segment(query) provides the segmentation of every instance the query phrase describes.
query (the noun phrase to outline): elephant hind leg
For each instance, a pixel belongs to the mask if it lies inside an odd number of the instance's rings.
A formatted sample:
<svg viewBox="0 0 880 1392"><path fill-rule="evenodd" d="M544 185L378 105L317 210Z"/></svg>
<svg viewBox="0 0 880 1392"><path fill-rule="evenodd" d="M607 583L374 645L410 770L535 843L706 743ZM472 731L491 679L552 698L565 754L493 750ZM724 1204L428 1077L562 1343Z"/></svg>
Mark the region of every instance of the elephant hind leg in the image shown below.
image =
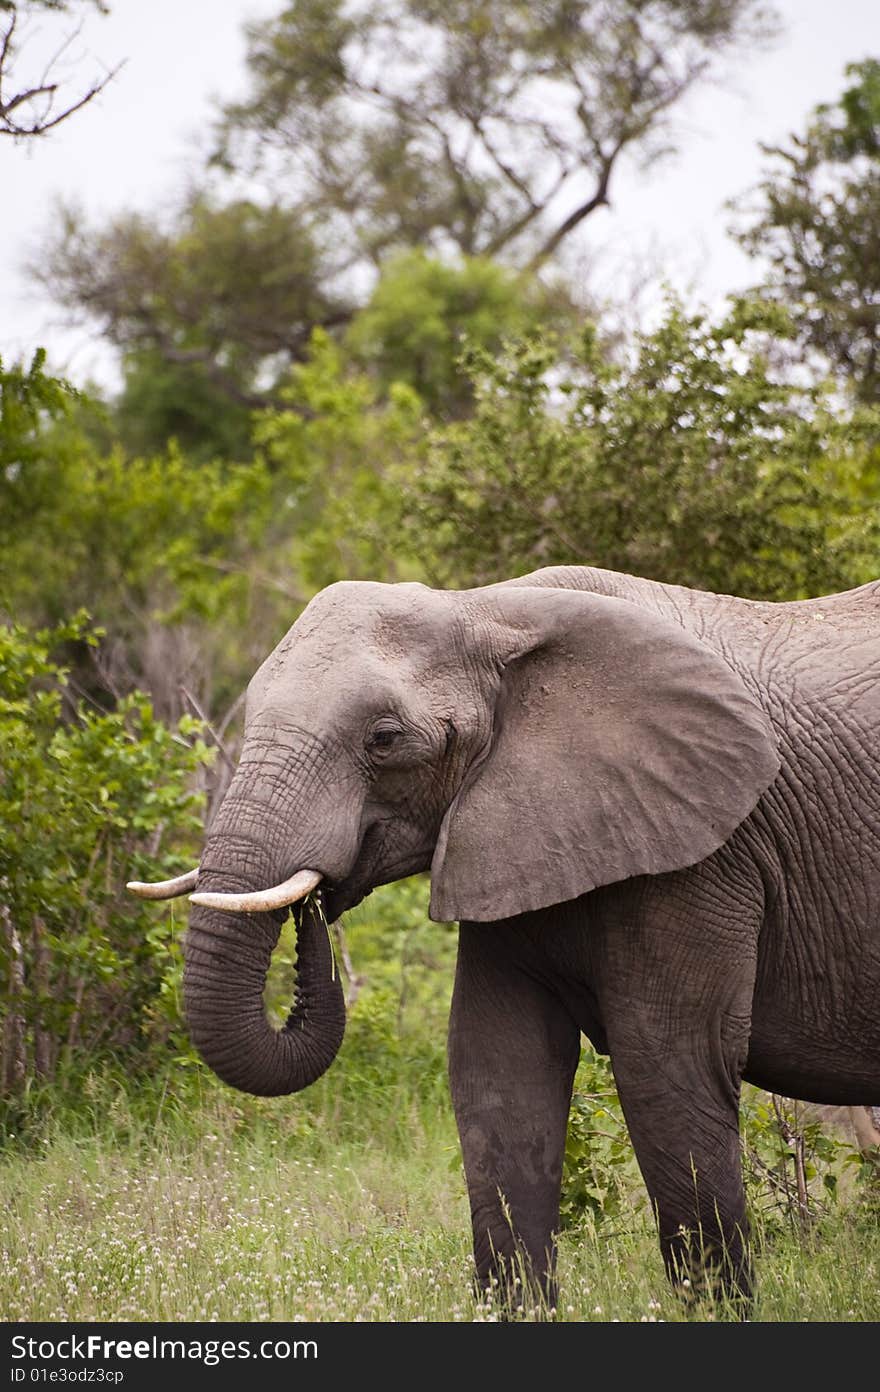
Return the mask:
<svg viewBox="0 0 880 1392"><path fill-rule="evenodd" d="M705 1293L733 1300L741 1312L747 1306L752 1287L739 1132L740 1082L748 1051L760 919L741 894L732 903L711 862L692 871L632 883L613 898L614 920L606 916L595 936L594 958L614 1074L632 1142L655 1211L664 1259L672 1281L687 1294Z"/></svg>
<svg viewBox="0 0 880 1392"><path fill-rule="evenodd" d="M558 1226L560 1186L571 1090L580 1049L580 1031L539 967L539 950L533 946L527 930L509 922L502 925L462 924L449 1033L450 1081L470 1199L478 1284L484 1289L499 1286L502 1306L510 1311L528 1303L528 1288L548 1308L556 1307L555 1233Z"/></svg>
<svg viewBox="0 0 880 1392"><path fill-rule="evenodd" d="M705 1295L735 1302L742 1310L752 1295L752 1274L742 1178L738 1110L727 1085L718 1086L718 1055L710 1042L691 1040L681 1045L653 1038L653 1060L648 1068L644 1050L612 1049L612 1060L619 1094L635 1151L655 1212L662 1251L668 1275L680 1292L690 1298ZM736 1056L747 1039L748 1023L729 1019L721 1021L728 1059Z"/></svg>

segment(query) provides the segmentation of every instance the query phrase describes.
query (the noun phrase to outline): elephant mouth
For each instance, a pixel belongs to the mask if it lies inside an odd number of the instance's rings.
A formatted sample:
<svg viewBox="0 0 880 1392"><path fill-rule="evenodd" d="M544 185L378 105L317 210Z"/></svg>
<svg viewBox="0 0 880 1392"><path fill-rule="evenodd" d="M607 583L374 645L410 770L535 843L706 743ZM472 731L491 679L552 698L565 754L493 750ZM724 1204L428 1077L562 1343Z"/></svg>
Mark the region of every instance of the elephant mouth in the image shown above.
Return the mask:
<svg viewBox="0 0 880 1392"><path fill-rule="evenodd" d="M344 914L355 908L370 896L373 891L373 886L367 886L357 889L347 886L341 886L337 887L331 884L324 884L322 888L322 900L328 922L335 922Z"/></svg>
<svg viewBox="0 0 880 1392"><path fill-rule="evenodd" d="M380 876L366 881L346 882L337 886L325 882L321 887L322 900L328 922L335 922L344 914L359 906L377 889L426 871L430 868L430 863L421 859L417 862L408 862L397 868L383 872Z"/></svg>
<svg viewBox="0 0 880 1392"><path fill-rule="evenodd" d="M321 886L328 921L334 921L360 904L378 888L430 870L434 846L426 845L421 836L416 842L395 819L374 822L364 833L356 863L348 875L336 882L328 878Z"/></svg>

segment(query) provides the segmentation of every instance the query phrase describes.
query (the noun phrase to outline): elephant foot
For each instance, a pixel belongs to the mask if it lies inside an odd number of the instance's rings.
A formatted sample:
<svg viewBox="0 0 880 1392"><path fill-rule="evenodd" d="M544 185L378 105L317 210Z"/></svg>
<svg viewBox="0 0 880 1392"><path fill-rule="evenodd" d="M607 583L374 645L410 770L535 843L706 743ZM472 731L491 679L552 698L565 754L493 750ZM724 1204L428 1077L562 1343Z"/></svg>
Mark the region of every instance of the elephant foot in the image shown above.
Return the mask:
<svg viewBox="0 0 880 1392"><path fill-rule="evenodd" d="M493 1267L491 1273L476 1276L473 1285L475 1301L500 1322L550 1322L556 1319L558 1295L558 1287L555 1275L537 1275L531 1268L524 1254L518 1254L510 1258L500 1260Z"/></svg>
<svg viewBox="0 0 880 1392"><path fill-rule="evenodd" d="M739 1237L731 1249L722 1249L714 1242L710 1244L699 1231L687 1230L682 1226L673 1239L662 1242L664 1259L671 1284L682 1303L695 1310L714 1305L721 1315L743 1321L749 1319L753 1304L753 1273L748 1247Z"/></svg>

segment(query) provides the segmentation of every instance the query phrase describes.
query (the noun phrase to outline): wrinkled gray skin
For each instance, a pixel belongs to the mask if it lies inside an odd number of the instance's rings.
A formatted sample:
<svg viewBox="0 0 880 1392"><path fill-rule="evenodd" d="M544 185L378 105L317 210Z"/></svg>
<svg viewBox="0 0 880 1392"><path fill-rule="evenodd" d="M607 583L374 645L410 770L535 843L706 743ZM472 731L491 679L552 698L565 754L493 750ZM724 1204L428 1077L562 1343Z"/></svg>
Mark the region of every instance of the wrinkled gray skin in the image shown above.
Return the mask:
<svg viewBox="0 0 880 1392"><path fill-rule="evenodd" d="M307 867L324 873L326 917L334 919L379 884L431 868L433 918L461 922L449 1041L450 1079L470 1193L477 1272L486 1283L521 1255L551 1301L562 1155L580 1030L610 1055L633 1143L657 1216L663 1253L673 1279L713 1272L730 1293L747 1295L750 1287L738 1135L740 1080L811 1101L870 1106L880 1092L880 580L845 594L776 606L703 593L594 569L559 567L472 592L437 592L418 585L337 584L315 597L249 687L244 754L203 852L199 890L261 889ZM330 1065L343 1034L344 1010L324 927L312 910L299 911L300 990L287 1028L276 1034L266 1022L260 993L283 914L236 916L194 907L186 945L186 1004L193 1041L223 1079L250 1092L276 1094L304 1088Z"/></svg>

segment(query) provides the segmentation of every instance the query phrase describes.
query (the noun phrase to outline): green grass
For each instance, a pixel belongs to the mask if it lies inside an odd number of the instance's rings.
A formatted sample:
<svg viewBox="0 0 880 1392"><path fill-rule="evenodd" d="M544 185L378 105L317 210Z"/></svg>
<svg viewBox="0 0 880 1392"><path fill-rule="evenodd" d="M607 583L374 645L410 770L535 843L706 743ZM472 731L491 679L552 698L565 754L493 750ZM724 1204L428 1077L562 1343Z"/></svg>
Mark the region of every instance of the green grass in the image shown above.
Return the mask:
<svg viewBox="0 0 880 1392"><path fill-rule="evenodd" d="M439 1062L416 1073L410 1062L380 1090L343 1061L308 1095L271 1102L240 1098L202 1074L137 1090L110 1074L89 1080L81 1097L48 1108L24 1137L8 1137L0 1168L6 1223L0 1258L0 1318L7 1320L310 1320L492 1320L498 1314L472 1299L468 1209L454 1126ZM863 1321L880 1319L880 1228L875 1210L863 1199L828 1208L816 1233L804 1240L782 1220L762 1221L757 1236L759 1294L753 1318L774 1321ZM666 1284L649 1214L645 1205L621 1209L610 1223L588 1217L561 1239L559 1319L590 1321L640 1321L724 1318L724 1310L685 1310Z"/></svg>
<svg viewBox="0 0 880 1392"><path fill-rule="evenodd" d="M295 1097L263 1101L231 1092L187 1055L157 1063L152 1077L140 1066L76 1069L0 1109L0 1320L462 1321L498 1319L497 1311L473 1298L469 1210L446 1078L445 1039L456 933L425 919L423 885L410 880L352 913L347 926L351 954L368 983L351 1012L339 1058L316 1086ZM667 1286L651 1217L606 1062L584 1050L569 1135L564 1212L570 1226L560 1238L560 1319L579 1321L719 1320L730 1313L706 1306L688 1311ZM812 1136L809 1148L817 1230L804 1239L777 1188L761 1177L784 1163L773 1110L765 1096L747 1088L743 1114L750 1150L763 1167L749 1172L749 1190L757 1218L758 1320L869 1321L880 1319L880 1227L876 1194L830 1137ZM275 957L268 993L270 1011L282 1019L292 990L293 941L288 933Z"/></svg>

